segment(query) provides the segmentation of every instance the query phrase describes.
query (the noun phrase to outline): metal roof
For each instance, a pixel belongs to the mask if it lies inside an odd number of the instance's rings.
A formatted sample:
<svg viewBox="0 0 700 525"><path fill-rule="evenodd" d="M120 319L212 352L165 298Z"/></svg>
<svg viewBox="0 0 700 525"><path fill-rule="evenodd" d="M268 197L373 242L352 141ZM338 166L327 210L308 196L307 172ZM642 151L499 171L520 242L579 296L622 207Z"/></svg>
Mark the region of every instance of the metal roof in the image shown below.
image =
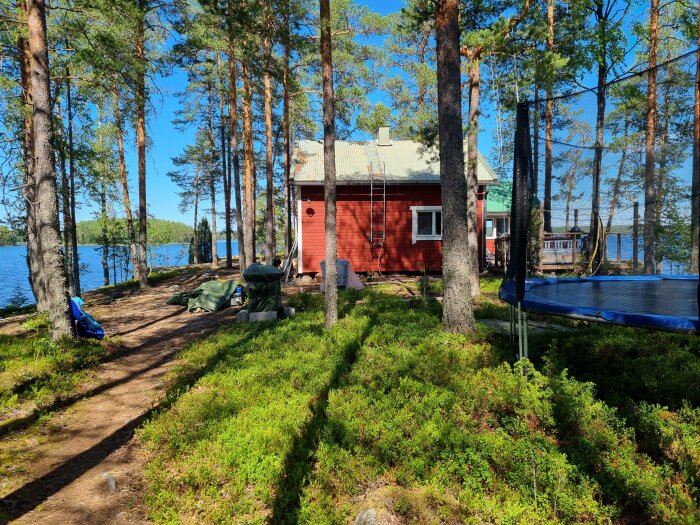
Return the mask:
<svg viewBox="0 0 700 525"><path fill-rule="evenodd" d="M510 213L512 194L512 181L503 181L490 189L487 195L487 205L486 203L487 214L492 213Z"/></svg>
<svg viewBox="0 0 700 525"><path fill-rule="evenodd" d="M336 141L336 177L339 184L363 183L369 180L370 165L376 170L377 165L385 174L385 178L388 183L440 183L440 169L437 148L427 148L419 142L402 140L393 140L390 146L377 146L375 139L367 141ZM309 140L300 140L294 151L291 178L295 184L322 183L324 179L323 166L323 145L321 141ZM480 184L497 184L497 176L484 157L479 153L478 158L477 175ZM467 152L465 142L465 157Z"/></svg>

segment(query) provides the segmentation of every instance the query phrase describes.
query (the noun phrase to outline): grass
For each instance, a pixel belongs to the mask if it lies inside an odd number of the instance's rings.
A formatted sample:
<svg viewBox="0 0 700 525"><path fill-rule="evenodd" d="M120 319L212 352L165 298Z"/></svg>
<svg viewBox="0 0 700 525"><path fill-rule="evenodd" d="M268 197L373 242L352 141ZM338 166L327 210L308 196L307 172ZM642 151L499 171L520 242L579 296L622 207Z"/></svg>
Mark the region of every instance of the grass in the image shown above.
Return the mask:
<svg viewBox="0 0 700 525"><path fill-rule="evenodd" d="M20 307L14 306L7 306L3 308L0 308L0 318L6 318L26 314L36 313L36 305L28 305Z"/></svg>
<svg viewBox="0 0 700 525"><path fill-rule="evenodd" d="M148 275L148 284L153 285L165 281L192 270L187 267L181 267L168 270L155 271ZM36 313L36 305L28 305L23 307L9 306L0 309L0 319L12 317L20 315ZM94 291L118 290L132 288L138 286L138 280L134 279L130 279L116 284L112 284L98 288Z"/></svg>
<svg viewBox="0 0 700 525"><path fill-rule="evenodd" d="M633 330L586 329L550 342L550 337L532 337L533 363L513 363L506 338L481 330L469 337L441 332L439 303L417 296L407 299L375 290L341 293L341 321L329 332L323 326L321 295L301 295L291 298L300 315L276 324L234 325L184 351L174 372L175 385L166 409L146 425L140 435L150 450L146 496L152 519L160 523L297 523L323 525L350 523L361 510L371 507L385 523L697 523L700 518L697 484L700 449L695 369L699 364L695 339ZM476 317L508 314L494 296L498 280L484 281ZM626 344L622 359L614 350ZM660 347L664 357L653 359Z"/></svg>
<svg viewBox="0 0 700 525"><path fill-rule="evenodd" d="M167 270L154 271L147 276L147 280L149 285L160 283L187 272L192 271L191 268L185 267L180 267ZM112 284L98 288L95 291L115 290L132 288L138 286L138 279L129 279L116 284Z"/></svg>
<svg viewBox="0 0 700 525"><path fill-rule="evenodd" d="M20 336L0 335L0 421L49 407L78 391L92 380L91 368L120 347L118 341L70 340L52 341L48 333L48 319L40 314L27 320L23 325L25 332Z"/></svg>

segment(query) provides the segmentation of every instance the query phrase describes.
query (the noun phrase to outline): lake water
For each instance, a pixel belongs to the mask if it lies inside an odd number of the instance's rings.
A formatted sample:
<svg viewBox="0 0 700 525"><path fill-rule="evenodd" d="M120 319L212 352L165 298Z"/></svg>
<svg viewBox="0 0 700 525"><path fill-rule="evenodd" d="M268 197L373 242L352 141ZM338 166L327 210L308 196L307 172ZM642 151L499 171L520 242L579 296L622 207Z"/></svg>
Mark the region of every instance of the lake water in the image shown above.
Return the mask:
<svg viewBox="0 0 700 525"><path fill-rule="evenodd" d="M624 261L631 261L633 257L633 250L634 246L633 236L629 234L622 234L620 237L620 258ZM550 252L550 257L554 257L557 261L569 262L571 258L571 244L565 244L566 248L562 249L555 241L552 241L556 247ZM607 259L613 262L618 258L617 247L617 234L612 234L608 236L607 245ZM662 261L663 274L674 274L685 273L685 269L678 264L667 261ZM638 258L640 269L643 264L644 258L644 252L641 237L638 249Z"/></svg>
<svg viewBox="0 0 700 525"><path fill-rule="evenodd" d="M7 246L0 248L0 307L5 306L18 285L31 303L35 302L28 280L28 268L26 262L26 246ZM79 246L78 250L80 262L83 267L81 271L81 285L83 292L103 286L102 254L96 246ZM188 252L189 246L184 244L156 245L151 250L152 265L156 267L166 266L173 267L186 265L188 261ZM217 244L218 253L220 258L225 258L226 250L226 241L220 240ZM128 279L123 268L119 268L119 263L117 263L116 274L118 283ZM238 255L238 245L236 241L232 241L232 255ZM112 262L110 257L110 282L114 281Z"/></svg>
<svg viewBox="0 0 700 525"><path fill-rule="evenodd" d="M28 269L26 263L26 246L12 246L8 247L0 247L0 307L5 306L18 284L26 296L33 303L33 295L28 282ZM85 265L81 275L81 284L83 291L91 290L103 286L103 273L101 261L101 253L96 246L79 246L78 250L81 264ZM151 253L154 266L158 267L162 266L173 267L186 265L188 261L188 245L180 244L154 246ZM633 244L631 235L622 235L621 242L621 255L623 259L631 260ZM616 259L617 243L615 236L611 236L608 245L608 257L612 260ZM664 262L664 273L678 273L681 271L675 266ZM220 240L217 245L219 258L225 257L225 241ZM123 282L127 277L123 269L117 268L117 282ZM232 241L232 255L238 255L238 245L236 241ZM639 254L640 265L643 261L643 251L640 245ZM114 279L110 260L110 281Z"/></svg>

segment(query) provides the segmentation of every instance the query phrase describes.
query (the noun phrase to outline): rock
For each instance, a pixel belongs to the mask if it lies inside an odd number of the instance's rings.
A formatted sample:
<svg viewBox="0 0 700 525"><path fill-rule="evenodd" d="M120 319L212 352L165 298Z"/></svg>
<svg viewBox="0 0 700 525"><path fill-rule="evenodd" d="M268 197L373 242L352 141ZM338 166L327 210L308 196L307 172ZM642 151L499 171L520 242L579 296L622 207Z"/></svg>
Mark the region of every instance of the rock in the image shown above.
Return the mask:
<svg viewBox="0 0 700 525"><path fill-rule="evenodd" d="M299 278L299 282L302 284L311 284L314 282L312 277L309 275L304 275Z"/></svg>
<svg viewBox="0 0 700 525"><path fill-rule="evenodd" d="M249 321L252 322L270 321L274 321L278 320L278 314L275 310L271 312L251 312L249 315Z"/></svg>
<svg viewBox="0 0 700 525"><path fill-rule="evenodd" d="M287 306L283 307L283 314L285 318L294 318L295 316L295 308Z"/></svg>
<svg viewBox="0 0 700 525"><path fill-rule="evenodd" d="M176 292L180 290L180 286L178 285L173 285L168 288L168 291L172 292Z"/></svg>
<svg viewBox="0 0 700 525"><path fill-rule="evenodd" d="M376 511L372 508L368 508L360 512L356 518L354 525L382 525L377 519Z"/></svg>
<svg viewBox="0 0 700 525"><path fill-rule="evenodd" d="M101 475L101 476L105 483L109 491L109 492L114 493L117 491L117 481L110 473L106 472Z"/></svg>
<svg viewBox="0 0 700 525"><path fill-rule="evenodd" d="M249 321L249 314L248 310L242 310L237 313L236 319L238 323L244 323Z"/></svg>

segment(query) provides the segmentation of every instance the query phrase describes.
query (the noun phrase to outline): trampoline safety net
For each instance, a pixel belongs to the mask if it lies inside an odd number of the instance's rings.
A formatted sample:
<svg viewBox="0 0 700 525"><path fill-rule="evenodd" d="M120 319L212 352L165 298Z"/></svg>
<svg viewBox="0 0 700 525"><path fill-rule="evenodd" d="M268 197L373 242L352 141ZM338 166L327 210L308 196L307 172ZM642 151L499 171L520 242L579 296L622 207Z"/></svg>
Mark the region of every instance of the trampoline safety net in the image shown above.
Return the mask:
<svg viewBox="0 0 700 525"><path fill-rule="evenodd" d="M501 296L512 304L562 315L580 315L627 324L693 331L697 325L700 200L700 78L699 51L693 51L652 68L633 72L600 88L519 104L516 112L509 259ZM632 294L644 294L644 299L635 301ZM624 318L639 313L643 318ZM672 318L682 319L677 327ZM557 292L551 286L562 286Z"/></svg>

